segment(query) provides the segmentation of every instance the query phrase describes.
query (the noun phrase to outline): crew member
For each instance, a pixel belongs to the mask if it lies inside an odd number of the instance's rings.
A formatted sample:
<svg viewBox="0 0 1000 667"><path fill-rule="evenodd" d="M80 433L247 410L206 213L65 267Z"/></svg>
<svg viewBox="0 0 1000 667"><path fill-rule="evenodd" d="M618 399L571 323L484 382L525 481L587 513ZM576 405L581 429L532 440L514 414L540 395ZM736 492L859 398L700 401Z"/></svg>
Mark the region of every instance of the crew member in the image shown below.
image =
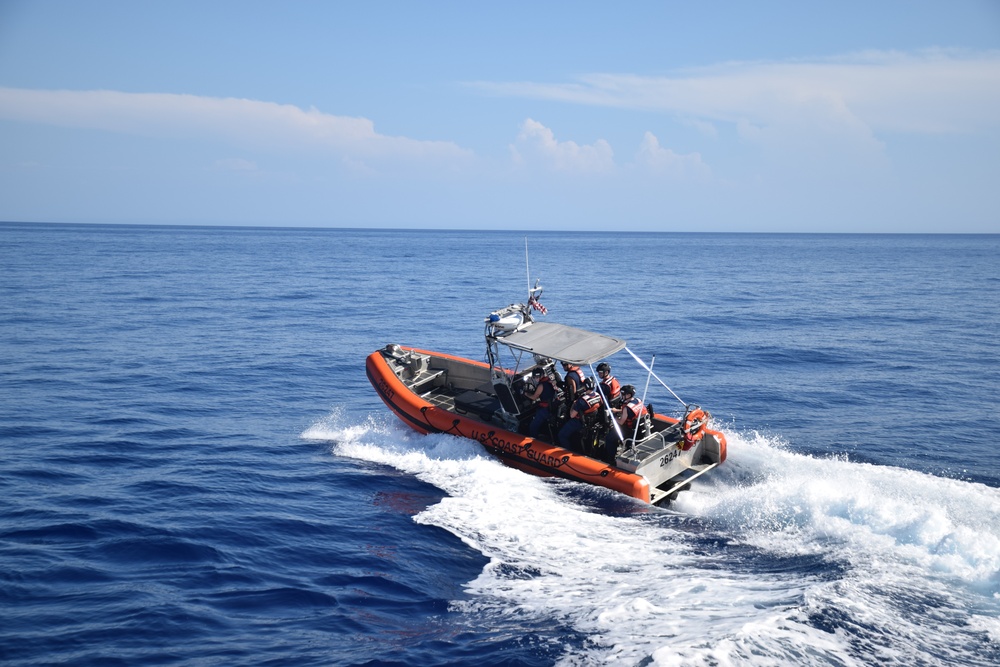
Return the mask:
<svg viewBox="0 0 1000 667"><path fill-rule="evenodd" d="M559 431L558 438L561 446L568 449L572 449L572 437L583 428L585 420L597 416L602 404L600 396L593 386L592 382L588 377L581 386L582 390L571 406L568 420Z"/></svg>
<svg viewBox="0 0 1000 667"><path fill-rule="evenodd" d="M647 410L641 399L635 396L636 391L633 385L628 384L621 387L621 396L622 404L620 408L611 410L625 438L630 440L636 432L636 424L648 414ZM612 463L617 455L618 446L621 441L616 430L612 429L608 433L605 439L605 460Z"/></svg>
<svg viewBox="0 0 1000 667"><path fill-rule="evenodd" d="M563 387L565 402L566 406L573 406L578 393L580 393L584 383L584 375L579 366L563 361L562 366L566 373Z"/></svg>
<svg viewBox="0 0 1000 667"><path fill-rule="evenodd" d="M535 367L532 372L532 377L535 384L535 390L529 394L525 394L528 398L536 402L536 409L534 417L529 427L529 435L534 438L548 421L551 413L551 408L556 396L556 390L550 379L541 367Z"/></svg>
<svg viewBox="0 0 1000 667"><path fill-rule="evenodd" d="M621 387L619 382L611 373L611 366L606 362L601 362L597 367L597 372L600 378L598 388L604 396L608 404L612 408L620 407L621 399Z"/></svg>

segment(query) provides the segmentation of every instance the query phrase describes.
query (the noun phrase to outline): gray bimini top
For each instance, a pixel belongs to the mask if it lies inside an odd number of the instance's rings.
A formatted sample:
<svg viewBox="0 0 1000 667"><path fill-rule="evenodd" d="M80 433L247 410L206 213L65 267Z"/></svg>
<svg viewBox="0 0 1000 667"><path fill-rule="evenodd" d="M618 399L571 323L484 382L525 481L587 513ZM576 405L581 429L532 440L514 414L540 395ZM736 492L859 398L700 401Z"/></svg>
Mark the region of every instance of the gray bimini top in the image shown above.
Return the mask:
<svg viewBox="0 0 1000 667"><path fill-rule="evenodd" d="M496 339L500 343L514 349L526 351L533 354L577 365L588 365L614 354L626 346L626 341L601 334L556 323L542 322L534 322L528 326Z"/></svg>

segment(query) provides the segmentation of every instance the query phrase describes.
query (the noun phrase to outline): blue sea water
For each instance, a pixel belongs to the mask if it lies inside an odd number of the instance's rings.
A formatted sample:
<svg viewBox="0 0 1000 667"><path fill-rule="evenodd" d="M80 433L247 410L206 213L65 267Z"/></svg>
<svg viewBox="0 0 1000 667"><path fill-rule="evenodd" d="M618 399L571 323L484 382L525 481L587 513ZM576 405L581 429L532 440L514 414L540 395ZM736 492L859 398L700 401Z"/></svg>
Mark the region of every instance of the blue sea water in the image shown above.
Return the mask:
<svg viewBox="0 0 1000 667"><path fill-rule="evenodd" d="M1 224L0 246L0 664L12 665L998 665L1000 652L1000 236L669 234L324 230ZM482 358L482 319L491 310L525 298L527 236L532 276L542 278L549 319L622 336L683 399L708 408L729 440L729 460L666 508L652 508L599 488L529 476L502 466L469 441L408 431L382 405L364 375L364 356L391 341ZM621 381L645 384L623 353L612 361Z"/></svg>

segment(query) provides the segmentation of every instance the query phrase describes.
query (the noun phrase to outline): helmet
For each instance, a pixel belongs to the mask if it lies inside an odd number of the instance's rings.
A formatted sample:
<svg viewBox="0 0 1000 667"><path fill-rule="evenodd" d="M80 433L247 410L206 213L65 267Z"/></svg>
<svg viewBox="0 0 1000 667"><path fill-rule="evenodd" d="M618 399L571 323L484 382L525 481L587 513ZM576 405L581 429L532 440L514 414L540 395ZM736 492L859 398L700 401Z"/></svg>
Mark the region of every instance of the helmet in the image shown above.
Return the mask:
<svg viewBox="0 0 1000 667"><path fill-rule="evenodd" d="M629 395L635 396L636 392L635 388L632 384L627 384L621 387L621 392L631 394Z"/></svg>
<svg viewBox="0 0 1000 667"><path fill-rule="evenodd" d="M583 387L588 390L593 389L594 385L592 378L588 377L586 377L583 381Z"/></svg>
<svg viewBox="0 0 1000 667"><path fill-rule="evenodd" d="M544 374L544 370L540 367L535 367L532 371L531 375L536 378L540 377Z"/></svg>
<svg viewBox="0 0 1000 667"><path fill-rule="evenodd" d="M597 365L596 371L601 372L606 372L610 373L611 369L610 364L603 362Z"/></svg>

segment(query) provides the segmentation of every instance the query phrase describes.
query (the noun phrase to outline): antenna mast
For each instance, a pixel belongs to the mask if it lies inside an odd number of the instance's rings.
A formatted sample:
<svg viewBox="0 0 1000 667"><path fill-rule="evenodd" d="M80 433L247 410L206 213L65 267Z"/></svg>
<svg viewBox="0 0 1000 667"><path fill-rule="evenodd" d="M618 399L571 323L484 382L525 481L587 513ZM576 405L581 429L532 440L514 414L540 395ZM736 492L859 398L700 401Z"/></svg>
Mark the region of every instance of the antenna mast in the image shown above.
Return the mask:
<svg viewBox="0 0 1000 667"><path fill-rule="evenodd" d="M525 257L526 267L527 281L528 293L529 299L532 295L532 289L530 275L530 270L528 258L528 241L527 237L524 238L525 246Z"/></svg>

